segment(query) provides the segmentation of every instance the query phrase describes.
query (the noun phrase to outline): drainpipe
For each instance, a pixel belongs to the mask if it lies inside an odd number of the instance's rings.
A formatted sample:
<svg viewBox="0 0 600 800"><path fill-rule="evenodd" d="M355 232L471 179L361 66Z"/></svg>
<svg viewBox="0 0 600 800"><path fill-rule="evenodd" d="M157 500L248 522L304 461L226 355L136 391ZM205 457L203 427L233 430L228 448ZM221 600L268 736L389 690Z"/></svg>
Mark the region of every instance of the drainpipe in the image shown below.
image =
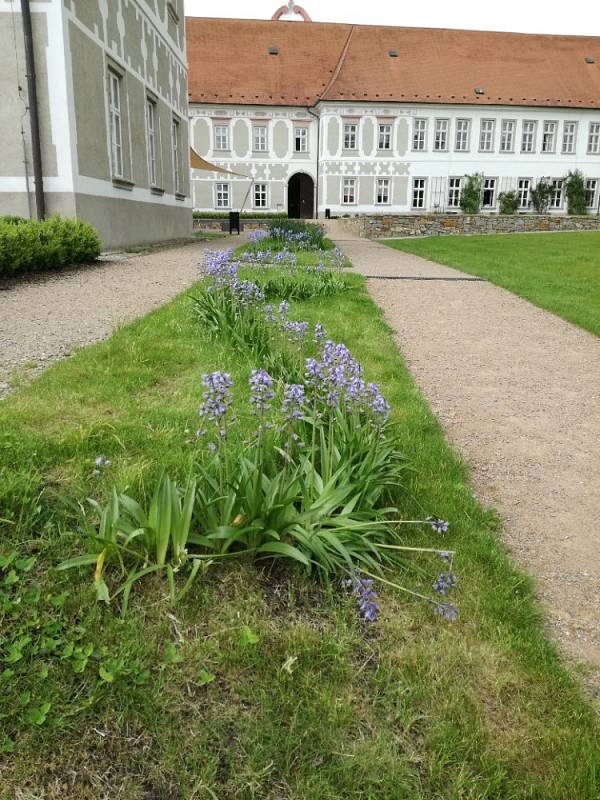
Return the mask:
<svg viewBox="0 0 600 800"><path fill-rule="evenodd" d="M316 177L316 191L315 214L315 218L319 219L319 176L320 172L319 168L320 164L320 115L315 114L311 109L307 107L308 113L317 120L317 154Z"/></svg>
<svg viewBox="0 0 600 800"><path fill-rule="evenodd" d="M29 0L21 0L21 10L22 14L28 95L31 131L32 156L37 217L39 221L45 219L45 203L43 183L43 174L38 107L35 66L33 37L30 4Z"/></svg>

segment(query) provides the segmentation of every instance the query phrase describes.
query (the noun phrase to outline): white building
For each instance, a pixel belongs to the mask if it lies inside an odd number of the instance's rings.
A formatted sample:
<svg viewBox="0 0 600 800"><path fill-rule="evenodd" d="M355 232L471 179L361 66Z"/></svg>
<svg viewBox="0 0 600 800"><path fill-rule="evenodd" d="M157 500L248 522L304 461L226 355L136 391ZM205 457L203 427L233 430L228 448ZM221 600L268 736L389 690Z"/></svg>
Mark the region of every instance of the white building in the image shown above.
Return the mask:
<svg viewBox="0 0 600 800"><path fill-rule="evenodd" d="M483 210L496 211L500 192L517 191L523 212L530 208L530 191L542 177L553 182L555 189L550 206L554 213L566 212L563 179L569 171L580 170L586 176L589 208L595 211L600 203L600 38L344 25L326 23L188 18L186 22L190 96L191 143L206 160L252 179L192 171L192 199L195 210L230 210L289 211L291 216L376 212L445 211L457 209L464 175L484 173Z"/></svg>

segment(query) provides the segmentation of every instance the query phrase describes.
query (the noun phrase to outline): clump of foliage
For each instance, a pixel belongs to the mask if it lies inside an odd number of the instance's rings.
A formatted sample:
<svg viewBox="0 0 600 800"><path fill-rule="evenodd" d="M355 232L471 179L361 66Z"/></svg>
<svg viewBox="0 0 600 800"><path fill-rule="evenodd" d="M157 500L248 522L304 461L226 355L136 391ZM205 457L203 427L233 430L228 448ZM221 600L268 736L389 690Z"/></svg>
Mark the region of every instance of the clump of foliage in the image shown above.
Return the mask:
<svg viewBox="0 0 600 800"><path fill-rule="evenodd" d="M465 179L460 195L460 204L461 210L465 213L475 214L479 212L481 204L481 198L483 182L483 173L475 173L464 177Z"/></svg>
<svg viewBox="0 0 600 800"><path fill-rule="evenodd" d="M0 224L3 223L12 224L16 225L28 222L26 218L16 215L5 215L0 217Z"/></svg>
<svg viewBox="0 0 600 800"><path fill-rule="evenodd" d="M536 212L540 214L543 214L547 212L549 207L551 198L553 193L553 189L551 184L542 177L538 182L536 186L532 189L530 194L531 198L531 202Z"/></svg>
<svg viewBox="0 0 600 800"><path fill-rule="evenodd" d="M514 214L517 212L519 205L519 198L516 191L501 192L498 197L499 209L499 214L509 215Z"/></svg>
<svg viewBox="0 0 600 800"><path fill-rule="evenodd" d="M252 211L248 212L240 212L240 218L243 219L257 220L278 219L287 219L288 216L286 212L271 212ZM219 220L225 220L229 218L229 212L225 211L211 211L207 212L196 210L193 213L194 219Z"/></svg>
<svg viewBox="0 0 600 800"><path fill-rule="evenodd" d="M267 238L272 247L280 249L292 247L298 250L325 250L333 248L333 244L325 237L325 230L321 225L288 219L269 223L267 230L268 234Z"/></svg>
<svg viewBox="0 0 600 800"><path fill-rule="evenodd" d="M15 222L14 218L9 221L0 221L0 275L11 275L26 271L57 269L74 264L90 262L96 259L101 251L101 244L97 234L93 227L87 223L76 219L68 219L56 216L43 221L26 221Z"/></svg>
<svg viewBox="0 0 600 800"><path fill-rule="evenodd" d="M577 170L569 172L565 179L565 191L567 199L567 210L569 215L587 215L587 196L584 176L581 171Z"/></svg>

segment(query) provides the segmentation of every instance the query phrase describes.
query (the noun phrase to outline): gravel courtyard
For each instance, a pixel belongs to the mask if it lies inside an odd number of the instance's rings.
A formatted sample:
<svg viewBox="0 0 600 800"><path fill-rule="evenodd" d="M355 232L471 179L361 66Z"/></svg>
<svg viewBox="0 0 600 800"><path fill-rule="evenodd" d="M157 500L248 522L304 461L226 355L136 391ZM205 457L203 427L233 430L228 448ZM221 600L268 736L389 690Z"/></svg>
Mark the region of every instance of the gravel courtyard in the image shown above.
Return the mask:
<svg viewBox="0 0 600 800"><path fill-rule="evenodd" d="M191 285L197 278L197 267L204 250L238 245L247 241L245 235L204 242L191 242L182 246L168 247L142 254L116 254L92 266L78 267L54 273L41 273L26 279L0 282L0 397L9 391L15 378L31 378L55 361L72 353L75 348L106 338L119 326L151 311Z"/></svg>
<svg viewBox="0 0 600 800"><path fill-rule="evenodd" d="M567 652L594 664L600 677L600 492L600 339L496 286L450 268L354 236L339 222L331 221L328 234L344 249L358 272L371 277L368 290L383 309L412 374L448 436L467 462L479 498L499 511L503 521L503 537L521 566L534 576L554 636Z"/></svg>

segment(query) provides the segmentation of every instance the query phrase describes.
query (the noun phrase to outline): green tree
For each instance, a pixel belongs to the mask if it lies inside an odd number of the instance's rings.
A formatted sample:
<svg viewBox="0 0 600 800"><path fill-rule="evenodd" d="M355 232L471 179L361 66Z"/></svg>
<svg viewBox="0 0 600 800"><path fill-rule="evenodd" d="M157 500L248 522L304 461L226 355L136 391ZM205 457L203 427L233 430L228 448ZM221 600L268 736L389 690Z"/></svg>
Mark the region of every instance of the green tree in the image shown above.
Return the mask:
<svg viewBox="0 0 600 800"><path fill-rule="evenodd" d="M565 190L567 198L567 210L569 215L583 215L587 214L587 200L584 176L579 170L569 172L565 179Z"/></svg>
<svg viewBox="0 0 600 800"><path fill-rule="evenodd" d="M481 203L481 197L483 181L483 173L474 173L465 177L465 181L460 196L460 204L461 210L465 213L469 213L474 214L479 212Z"/></svg>
<svg viewBox="0 0 600 800"><path fill-rule="evenodd" d="M535 188L531 190L531 201L534 208L537 213L542 214L546 213L548 210L553 192L552 186L546 179L541 178L538 182Z"/></svg>
<svg viewBox="0 0 600 800"><path fill-rule="evenodd" d="M519 199L516 191L501 192L498 197L499 209L500 214L508 215L516 213L519 205Z"/></svg>

